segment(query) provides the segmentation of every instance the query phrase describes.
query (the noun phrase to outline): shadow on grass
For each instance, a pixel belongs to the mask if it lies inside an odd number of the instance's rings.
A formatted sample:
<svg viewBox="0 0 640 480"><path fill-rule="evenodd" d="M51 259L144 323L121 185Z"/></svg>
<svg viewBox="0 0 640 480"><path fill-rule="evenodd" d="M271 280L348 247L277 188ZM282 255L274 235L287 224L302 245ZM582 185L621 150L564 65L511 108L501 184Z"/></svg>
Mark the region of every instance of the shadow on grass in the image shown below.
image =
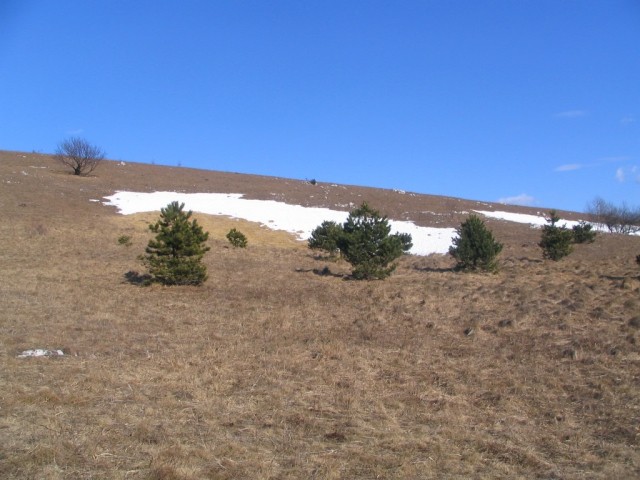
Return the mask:
<svg viewBox="0 0 640 480"><path fill-rule="evenodd" d="M417 266L413 268L417 271L423 272L438 273L442 273L453 272L460 271L454 267L419 267Z"/></svg>
<svg viewBox="0 0 640 480"><path fill-rule="evenodd" d="M323 267L325 268L319 269L296 269L295 271L299 273L307 273L311 272L319 276L329 276L338 278L342 278L345 276L342 274L334 273L330 270L328 266Z"/></svg>
<svg viewBox="0 0 640 480"><path fill-rule="evenodd" d="M126 281L131 284L139 286L147 286L151 284L152 277L148 274L141 274L136 271L130 270L124 274Z"/></svg>
<svg viewBox="0 0 640 480"><path fill-rule="evenodd" d="M308 255L316 261L323 261L336 262L342 258L338 255L334 255L318 253L313 253Z"/></svg>

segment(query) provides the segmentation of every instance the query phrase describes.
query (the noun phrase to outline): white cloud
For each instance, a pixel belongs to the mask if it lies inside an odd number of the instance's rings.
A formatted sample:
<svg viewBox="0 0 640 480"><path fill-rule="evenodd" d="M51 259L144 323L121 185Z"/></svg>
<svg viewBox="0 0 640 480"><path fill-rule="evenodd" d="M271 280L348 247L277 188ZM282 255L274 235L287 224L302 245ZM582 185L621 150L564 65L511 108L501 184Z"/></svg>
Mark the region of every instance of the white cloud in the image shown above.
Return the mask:
<svg viewBox="0 0 640 480"><path fill-rule="evenodd" d="M505 197L498 199L498 203L504 204L526 206L532 206L535 202L535 198L523 192L522 194L514 196L509 197Z"/></svg>
<svg viewBox="0 0 640 480"><path fill-rule="evenodd" d="M621 183L625 182L630 176L636 183L640 183L640 167L636 165L632 165L634 166L623 168L625 167L620 167L616 170L615 175L616 180Z"/></svg>
<svg viewBox="0 0 640 480"><path fill-rule="evenodd" d="M562 165L555 168L555 171L560 172L572 171L581 169L585 167L585 165L581 164L564 164L566 165Z"/></svg>
<svg viewBox="0 0 640 480"><path fill-rule="evenodd" d="M584 110L567 110L569 111L564 111L556 113L555 116L559 118L577 118L581 117L586 116L588 112Z"/></svg>
<svg viewBox="0 0 640 480"><path fill-rule="evenodd" d="M610 156L608 157L601 157L591 163L582 163L564 164L559 166L554 169L555 172L563 172L574 171L587 168L594 168L602 166L608 163L621 163L626 162L632 158L628 156ZM616 179L620 175L624 176L624 172L621 168L617 169L623 173L616 173Z"/></svg>

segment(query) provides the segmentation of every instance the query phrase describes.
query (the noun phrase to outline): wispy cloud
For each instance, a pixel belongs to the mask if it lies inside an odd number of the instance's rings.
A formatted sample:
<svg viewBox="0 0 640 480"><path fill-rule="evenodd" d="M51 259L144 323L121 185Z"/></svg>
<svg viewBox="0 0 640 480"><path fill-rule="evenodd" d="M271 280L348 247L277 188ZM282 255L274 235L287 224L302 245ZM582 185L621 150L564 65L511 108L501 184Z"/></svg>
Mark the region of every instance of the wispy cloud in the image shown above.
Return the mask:
<svg viewBox="0 0 640 480"><path fill-rule="evenodd" d="M532 206L535 202L535 198L525 193L515 196L505 197L498 199L498 203L504 204L524 206Z"/></svg>
<svg viewBox="0 0 640 480"><path fill-rule="evenodd" d="M623 183L629 178L633 179L636 183L640 183L640 167L636 165L629 167L621 167L617 168L615 174L615 178L618 182Z"/></svg>
<svg viewBox="0 0 640 480"><path fill-rule="evenodd" d="M563 172L579 170L586 167L586 165L582 164L564 164L566 165L560 165L553 170L559 172Z"/></svg>
<svg viewBox="0 0 640 480"><path fill-rule="evenodd" d="M577 110L569 110L556 113L554 116L560 118L577 118L586 116L589 113L585 110L581 110L575 109Z"/></svg>
<svg viewBox="0 0 640 480"><path fill-rule="evenodd" d="M635 122L636 120L634 116L632 115L625 115L620 121L621 125L626 126L631 124Z"/></svg>
<svg viewBox="0 0 640 480"><path fill-rule="evenodd" d="M554 168L554 172L566 172L579 170L589 168L593 168L600 167L607 164L614 163L621 163L629 161L633 157L627 156L611 156L607 157L603 157L599 158L595 161L590 163L580 163L564 164Z"/></svg>

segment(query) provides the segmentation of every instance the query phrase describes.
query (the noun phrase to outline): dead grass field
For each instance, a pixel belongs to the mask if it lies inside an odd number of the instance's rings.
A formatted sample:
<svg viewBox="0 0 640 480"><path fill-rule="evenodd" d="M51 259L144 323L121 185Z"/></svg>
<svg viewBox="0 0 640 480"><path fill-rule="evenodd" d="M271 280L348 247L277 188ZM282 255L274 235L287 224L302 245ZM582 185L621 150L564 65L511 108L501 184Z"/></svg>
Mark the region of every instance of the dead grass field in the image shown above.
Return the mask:
<svg viewBox="0 0 640 480"><path fill-rule="evenodd" d="M321 260L288 235L230 219L195 215L211 233L211 250L205 257L210 279L201 287L140 287L128 282L124 273L143 269L137 260L149 237L146 225L158 215L118 216L114 209L91 201L119 190L168 190L234 192L306 205L341 205L364 200L393 217L411 219L424 226L456 226L478 202L369 189L175 168L105 162L88 179L70 176L46 156L0 151L0 241L0 477L8 479L468 479L627 479L640 478L640 270L633 260L640 251L640 237L599 235L595 244L578 247L571 256L557 263L543 261L536 243L540 232L508 222L486 222L505 245L498 275L453 273L450 257L403 257L396 273L383 282L346 281L347 265ZM30 348L61 348L66 354L58 358L17 358L17 353ZM224 235L233 225L249 236L247 250L229 248ZM132 246L118 245L119 235L130 235ZM334 275L316 274L327 264Z"/></svg>

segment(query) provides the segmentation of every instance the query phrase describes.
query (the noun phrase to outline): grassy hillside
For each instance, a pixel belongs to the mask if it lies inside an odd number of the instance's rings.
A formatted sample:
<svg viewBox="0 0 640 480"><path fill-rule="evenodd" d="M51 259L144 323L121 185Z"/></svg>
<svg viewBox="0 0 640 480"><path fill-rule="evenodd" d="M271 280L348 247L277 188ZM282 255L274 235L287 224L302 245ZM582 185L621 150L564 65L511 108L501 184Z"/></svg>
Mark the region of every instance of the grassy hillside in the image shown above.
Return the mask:
<svg viewBox="0 0 640 480"><path fill-rule="evenodd" d="M472 478L619 479L640 477L640 270L633 260L640 251L640 237L603 235L558 263L544 261L536 244L540 232L509 222L486 221L504 246L498 275L453 273L453 260L445 256L403 257L397 272L384 282L347 281L348 265L321 260L289 235L231 219L194 214L211 233L211 250L205 257L210 279L201 287L140 287L127 281L126 272L142 269L137 259L150 237L146 227L158 214L123 216L95 201L118 190L246 193L249 198L273 199L306 205L341 206L365 200L393 218L410 219L423 226L456 226L478 202L355 187L147 165L105 162L88 178L72 177L46 156L0 151L0 241L0 477L8 479L229 479ZM248 235L248 249L230 249L224 235L233 225ZM60 358L17 358L21 351L33 348L64 349ZM130 248L117 243L120 234L133 237ZM334 275L316 274L327 264Z"/></svg>

